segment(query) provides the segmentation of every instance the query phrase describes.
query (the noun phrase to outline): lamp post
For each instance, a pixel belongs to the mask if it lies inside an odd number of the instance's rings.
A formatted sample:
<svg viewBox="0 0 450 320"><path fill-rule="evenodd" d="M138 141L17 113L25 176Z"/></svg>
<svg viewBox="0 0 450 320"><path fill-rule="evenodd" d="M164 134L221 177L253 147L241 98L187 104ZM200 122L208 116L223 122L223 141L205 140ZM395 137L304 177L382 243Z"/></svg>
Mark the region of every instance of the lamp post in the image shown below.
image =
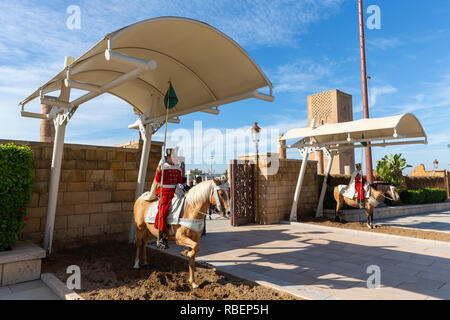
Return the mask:
<svg viewBox="0 0 450 320"><path fill-rule="evenodd" d="M256 222L260 223L259 219L260 221L258 206L259 206L258 197L259 192L258 187L258 144L260 141L260 134L261 128L259 127L257 122L254 122L254 126L251 129L252 139L255 144L255 159L254 180L254 202L255 222Z"/></svg>
<svg viewBox="0 0 450 320"><path fill-rule="evenodd" d="M433 163L434 164L434 168L437 169L438 169L439 162L436 158Z"/></svg>
<svg viewBox="0 0 450 320"><path fill-rule="evenodd" d="M259 127L257 122L255 122L253 127L251 128L252 138L253 142L254 142L256 147L256 151L255 156L256 154L256 161L258 157L258 144L260 140L260 134L261 128Z"/></svg>

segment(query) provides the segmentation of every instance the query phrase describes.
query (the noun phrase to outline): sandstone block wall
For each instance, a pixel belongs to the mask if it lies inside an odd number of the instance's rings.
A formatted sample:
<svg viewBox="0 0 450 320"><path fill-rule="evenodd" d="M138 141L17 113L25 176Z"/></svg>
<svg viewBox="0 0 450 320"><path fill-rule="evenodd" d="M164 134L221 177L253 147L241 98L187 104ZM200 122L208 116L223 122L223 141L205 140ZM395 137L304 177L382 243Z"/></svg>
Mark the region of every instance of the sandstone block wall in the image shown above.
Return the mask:
<svg viewBox="0 0 450 320"><path fill-rule="evenodd" d="M137 149L66 144L64 149L53 239L53 248L56 250L60 248L79 245L90 242L127 239L132 215L141 151ZM45 224L53 144L41 142L15 141L0 140L0 144L11 142L18 144L26 144L32 148L34 155L34 182L33 193L27 211L28 222L22 234L22 239L34 241L37 245L42 245ZM150 188L161 153L161 143L153 141L148 166L145 190Z"/></svg>
<svg viewBox="0 0 450 320"><path fill-rule="evenodd" d="M258 185L259 187L257 218L259 222L264 224L277 223L282 220L289 220L291 208L302 160L288 159L279 159L279 168L278 173L273 175L265 174L264 169L266 164L264 157L259 163ZM305 175L299 199L297 217L313 217L316 209L319 195L318 194L317 161L308 161Z"/></svg>
<svg viewBox="0 0 450 320"><path fill-rule="evenodd" d="M256 223L267 224L277 223L283 220L289 220L291 208L302 160L290 159L278 159L279 168L276 174L270 174L274 165L271 161L271 157L266 154L261 154L258 160L258 173L257 177L258 189L256 215ZM307 166L298 204L298 210L297 214L298 218L305 217L313 217L316 209L319 196L318 188L317 165L317 161L308 161ZM248 159L254 161L254 155L252 156L239 156L240 160Z"/></svg>

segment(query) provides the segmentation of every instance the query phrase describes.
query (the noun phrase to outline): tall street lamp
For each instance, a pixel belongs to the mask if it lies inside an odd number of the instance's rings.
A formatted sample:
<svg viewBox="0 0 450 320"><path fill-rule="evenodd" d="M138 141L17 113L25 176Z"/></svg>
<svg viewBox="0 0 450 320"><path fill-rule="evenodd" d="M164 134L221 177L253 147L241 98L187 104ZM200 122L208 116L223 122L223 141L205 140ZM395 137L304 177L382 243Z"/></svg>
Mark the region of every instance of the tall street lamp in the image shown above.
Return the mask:
<svg viewBox="0 0 450 320"><path fill-rule="evenodd" d="M259 127L257 122L254 122L254 126L251 128L252 138L253 142L254 142L256 147L256 151L255 156L256 154L256 160L258 156L258 144L260 140L260 134L261 128Z"/></svg>
<svg viewBox="0 0 450 320"><path fill-rule="evenodd" d="M255 222L261 223L260 222L259 211L258 209L259 205L258 196L259 192L258 187L258 177L259 179L258 172L258 144L260 141L260 134L261 128L259 127L257 122L254 122L254 126L251 129L252 139L255 144L256 149L255 156L254 182L254 212Z"/></svg>

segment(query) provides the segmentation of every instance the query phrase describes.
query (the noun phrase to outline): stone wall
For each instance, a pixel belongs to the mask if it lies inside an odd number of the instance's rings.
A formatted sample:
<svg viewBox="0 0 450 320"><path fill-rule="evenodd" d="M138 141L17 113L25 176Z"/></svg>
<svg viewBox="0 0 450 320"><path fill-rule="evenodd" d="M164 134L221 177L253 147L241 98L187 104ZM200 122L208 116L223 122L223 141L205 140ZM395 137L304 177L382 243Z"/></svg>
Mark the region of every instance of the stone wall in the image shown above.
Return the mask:
<svg viewBox="0 0 450 320"><path fill-rule="evenodd" d="M140 159L141 149L65 144L64 149L57 206L54 229L53 246L55 250L64 247L74 246L89 242L127 239L132 215ZM32 148L34 155L34 184L33 193L27 211L28 222L22 234L22 239L29 240L42 245L45 224L53 143L0 140L0 144L11 142L19 145L24 144L28 145ZM153 141L150 154L145 189L148 190L154 177L155 170L160 158L162 143Z"/></svg>
<svg viewBox="0 0 450 320"><path fill-rule="evenodd" d="M289 220L291 208L302 160L290 159L278 159L279 168L276 174L270 174L271 169L275 164L270 161L271 157L267 154L263 154L259 156L258 167L258 193L256 213L256 223L267 224L278 223L283 220ZM298 204L298 208L297 217L313 217L315 213L319 196L318 190L317 161L308 161L307 166ZM254 159L254 156L240 156L239 159Z"/></svg>

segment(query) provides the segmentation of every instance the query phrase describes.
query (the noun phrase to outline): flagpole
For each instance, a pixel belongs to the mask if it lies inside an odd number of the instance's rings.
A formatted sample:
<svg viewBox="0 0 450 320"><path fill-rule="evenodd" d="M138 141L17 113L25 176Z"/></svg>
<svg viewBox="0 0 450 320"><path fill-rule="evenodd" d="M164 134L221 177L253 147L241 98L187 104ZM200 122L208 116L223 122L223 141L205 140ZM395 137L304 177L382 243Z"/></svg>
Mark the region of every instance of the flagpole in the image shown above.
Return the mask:
<svg viewBox="0 0 450 320"><path fill-rule="evenodd" d="M165 128L164 138L163 149L163 158L165 157L166 151L166 139L167 133L168 119L170 103L170 88L171 82L169 79L169 85L167 97L167 106L165 103L164 105L166 109ZM161 211L163 194L163 190L164 172L164 162L163 162L161 170L161 179L160 190L159 211L160 215L159 216L158 227L160 227L161 222ZM157 241L158 240L159 241L160 240L159 233L158 231Z"/></svg>

